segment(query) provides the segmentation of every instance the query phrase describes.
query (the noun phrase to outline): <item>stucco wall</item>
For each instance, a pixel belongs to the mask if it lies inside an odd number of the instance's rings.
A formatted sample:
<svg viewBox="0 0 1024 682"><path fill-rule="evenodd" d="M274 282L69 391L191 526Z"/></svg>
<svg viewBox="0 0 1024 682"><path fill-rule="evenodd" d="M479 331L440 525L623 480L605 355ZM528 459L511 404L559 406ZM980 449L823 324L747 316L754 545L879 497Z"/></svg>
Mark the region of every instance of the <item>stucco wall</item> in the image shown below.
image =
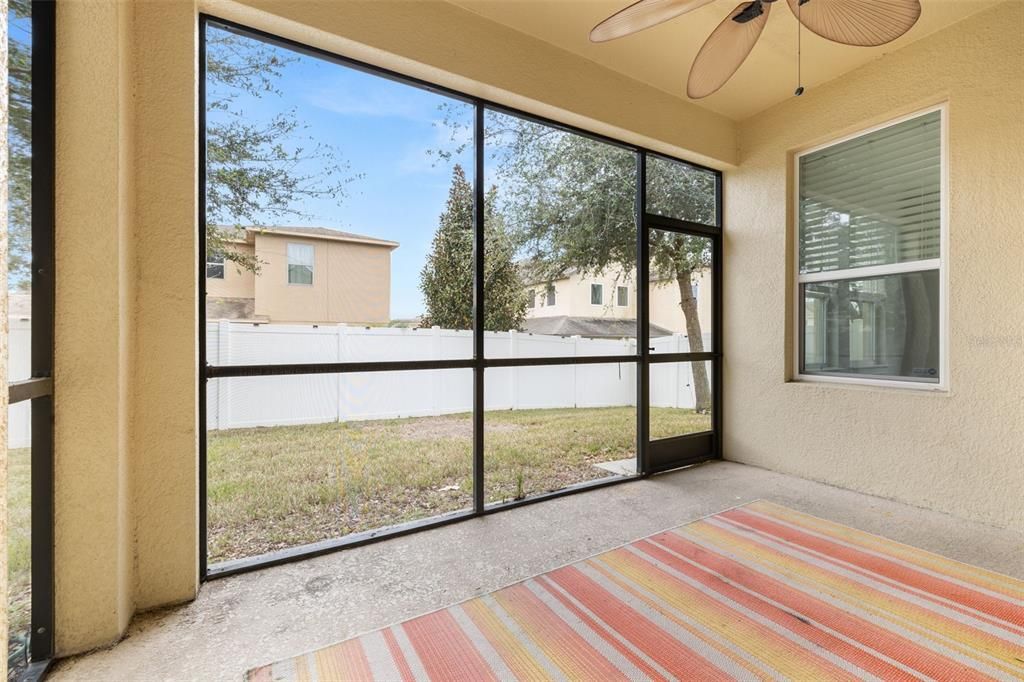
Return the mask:
<svg viewBox="0 0 1024 682"><path fill-rule="evenodd" d="M323 239L311 239L258 232L255 236L255 252L262 264L260 274L255 277L255 310L257 316L263 316L274 322L289 322L385 324L390 321L391 247ZM287 272L287 247L289 243L308 245L314 248L314 268L312 285L289 284Z"/></svg>
<svg viewBox="0 0 1024 682"><path fill-rule="evenodd" d="M725 367L725 457L998 525L1024 527L1024 240L1021 180L1024 175L1024 78L1024 51L1020 38L1024 29L1024 3L1009 2L960 23L765 112L740 125L740 167L726 174ZM793 152L941 101L949 101L949 326L950 390L944 393L789 382L792 320L791 161Z"/></svg>
<svg viewBox="0 0 1024 682"><path fill-rule="evenodd" d="M132 366L133 329L131 325L135 242L132 238L133 176L128 172L133 151L132 102L125 72L131 65L130 13L124 5L65 3L57 14L57 33L62 49L57 54L56 283L54 396L55 412L55 491L56 645L59 652L99 645L120 635L132 614L133 556L129 450L130 392L127 385Z"/></svg>

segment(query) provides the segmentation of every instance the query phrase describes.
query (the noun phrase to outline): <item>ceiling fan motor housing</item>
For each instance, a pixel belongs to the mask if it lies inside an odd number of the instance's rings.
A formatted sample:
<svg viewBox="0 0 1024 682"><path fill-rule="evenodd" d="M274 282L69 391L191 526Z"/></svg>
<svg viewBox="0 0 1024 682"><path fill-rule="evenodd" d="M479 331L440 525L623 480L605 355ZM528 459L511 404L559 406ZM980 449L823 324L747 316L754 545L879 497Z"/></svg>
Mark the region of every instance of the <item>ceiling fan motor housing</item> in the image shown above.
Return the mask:
<svg viewBox="0 0 1024 682"><path fill-rule="evenodd" d="M764 9L763 4L776 2L776 0L753 0L742 10L732 17L733 21L740 23L746 23L760 16L764 13ZM809 0L801 0L801 4L808 1Z"/></svg>

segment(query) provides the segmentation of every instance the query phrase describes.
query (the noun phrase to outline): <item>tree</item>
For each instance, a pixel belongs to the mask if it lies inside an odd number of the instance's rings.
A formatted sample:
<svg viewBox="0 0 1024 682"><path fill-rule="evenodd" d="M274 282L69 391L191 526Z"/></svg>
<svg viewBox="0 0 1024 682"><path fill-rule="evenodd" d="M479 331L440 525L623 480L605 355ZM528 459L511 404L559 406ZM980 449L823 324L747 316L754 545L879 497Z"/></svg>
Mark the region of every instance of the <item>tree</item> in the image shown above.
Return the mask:
<svg viewBox="0 0 1024 682"><path fill-rule="evenodd" d="M259 261L228 246L243 226L259 226L269 220L310 217L301 207L302 200L327 197L343 201L346 185L356 179L333 147L302 137L302 126L293 107L264 121L255 121L237 102L244 94L250 97L283 96L276 84L289 64L298 59L282 50L225 30L210 28L207 35L207 140L206 247L208 255L220 255L242 268L258 273ZM10 109L10 137L9 280L11 288L26 288L30 285L31 245L31 84L29 43L12 36L9 49ZM11 0L10 7L17 20L30 17L30 0Z"/></svg>
<svg viewBox="0 0 1024 682"><path fill-rule="evenodd" d="M221 255L241 268L258 272L260 264L255 256L247 256L228 246L244 226L259 226L269 220L311 217L302 207L302 200L327 197L339 201L345 198L347 185L360 176L351 174L335 148L302 135L303 126L298 119L295 108L290 108L263 121L253 120L250 112L238 104L242 97L283 97L276 84L289 64L299 59L283 50L222 29L210 28L207 35L207 131L206 246L208 255Z"/></svg>
<svg viewBox="0 0 1024 682"><path fill-rule="evenodd" d="M624 273L636 272L636 257L634 205L636 176L635 155L630 151L513 116L488 112L485 140L489 158L502 189L501 212L509 226L516 247L544 278L552 279L573 268L586 275L616 269ZM650 240L650 270L657 281L671 280L675 283L692 353L705 351L693 288L693 278L711 265L710 240L652 229ZM648 210L701 222L712 223L715 215L714 176L699 169L649 156L647 196ZM696 408L703 413L711 408L711 392L705 362L693 363Z"/></svg>
<svg viewBox="0 0 1024 682"><path fill-rule="evenodd" d="M8 114L9 118L8 141L9 168L8 187L8 285L11 289L29 290L31 284L31 65L30 26L31 7L29 0L11 0L8 7L13 16L9 26L8 57Z"/></svg>
<svg viewBox="0 0 1024 682"><path fill-rule="evenodd" d="M473 229L474 219L473 190L460 165L455 164L445 212L441 214L433 242L420 276L420 284L426 307L422 320L424 326L437 326L453 329L473 329ZM517 330L525 319L527 300L515 261L515 248L507 233L504 221L494 210L496 190L492 187L485 198L485 256L484 271L485 313L484 328L490 330Z"/></svg>

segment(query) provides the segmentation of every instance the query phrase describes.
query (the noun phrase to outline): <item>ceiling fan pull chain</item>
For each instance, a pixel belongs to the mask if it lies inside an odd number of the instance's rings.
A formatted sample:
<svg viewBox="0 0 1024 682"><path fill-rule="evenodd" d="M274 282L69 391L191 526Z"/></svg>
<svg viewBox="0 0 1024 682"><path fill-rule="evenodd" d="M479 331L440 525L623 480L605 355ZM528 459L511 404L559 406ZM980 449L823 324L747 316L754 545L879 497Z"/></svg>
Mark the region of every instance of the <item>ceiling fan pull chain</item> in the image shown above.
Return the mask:
<svg viewBox="0 0 1024 682"><path fill-rule="evenodd" d="M799 96L803 94L804 88L802 85L802 49L801 44L802 26L803 26L800 15L801 8L804 3L804 0L800 0L797 4L798 34L798 85L794 93L795 96Z"/></svg>

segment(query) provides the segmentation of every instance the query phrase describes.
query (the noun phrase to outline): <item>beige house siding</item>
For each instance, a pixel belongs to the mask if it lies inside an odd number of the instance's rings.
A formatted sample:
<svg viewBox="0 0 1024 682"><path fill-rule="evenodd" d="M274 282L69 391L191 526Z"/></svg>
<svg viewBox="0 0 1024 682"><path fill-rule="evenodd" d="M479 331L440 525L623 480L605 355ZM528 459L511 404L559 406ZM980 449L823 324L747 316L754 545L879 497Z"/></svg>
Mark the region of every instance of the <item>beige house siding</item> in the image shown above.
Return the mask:
<svg viewBox="0 0 1024 682"><path fill-rule="evenodd" d="M392 248L387 246L266 233L255 233L255 254L263 264L259 275L255 277L255 315L276 322L290 322L384 324L390 321L390 255ZM314 249L313 285L288 284L287 247L289 243L309 245Z"/></svg>
<svg viewBox="0 0 1024 682"><path fill-rule="evenodd" d="M527 309L527 318L536 318L561 316L615 319L637 319L635 279L632 272L628 278L610 270L595 276L583 276L576 274L551 282L555 289L555 305L547 305L547 285L543 283L531 285L526 289L535 291L536 307ZM650 312L652 324L674 332L685 333L686 329L684 317L679 304L680 296L675 280L650 283ZM712 319L712 281L709 270L694 275L692 279L698 299L698 315L704 335L710 334ZM604 286L603 305L591 304L591 286L594 282ZM617 305L617 286L627 286L629 290L628 304L624 306Z"/></svg>
<svg viewBox="0 0 1024 682"><path fill-rule="evenodd" d="M255 294L255 275L249 270L242 268L231 262L225 261L223 278L206 278L207 297L215 298L252 299ZM251 257L254 253L254 245L240 243L229 245L231 250Z"/></svg>
<svg viewBox="0 0 1024 682"><path fill-rule="evenodd" d="M527 318L538 317L568 316L577 317L599 317L611 319L627 319L636 317L635 298L635 283L632 275L627 279L623 276L614 272L607 272L594 276L583 276L576 274L551 282L555 289L555 305L547 305L547 283L534 284L527 288L536 292L536 307L527 309ZM604 288L603 305L591 304L591 287L593 283L602 284ZM629 301L626 307L616 305L616 286L627 286L629 290Z"/></svg>
<svg viewBox="0 0 1024 682"><path fill-rule="evenodd" d="M680 295L678 285L673 279L669 281L652 282L650 286L650 320L652 324L674 332L685 333L686 329L685 321L680 304ZM706 270L696 274L691 278L697 300L698 316L703 336L709 336L712 328L712 280L710 272Z"/></svg>

